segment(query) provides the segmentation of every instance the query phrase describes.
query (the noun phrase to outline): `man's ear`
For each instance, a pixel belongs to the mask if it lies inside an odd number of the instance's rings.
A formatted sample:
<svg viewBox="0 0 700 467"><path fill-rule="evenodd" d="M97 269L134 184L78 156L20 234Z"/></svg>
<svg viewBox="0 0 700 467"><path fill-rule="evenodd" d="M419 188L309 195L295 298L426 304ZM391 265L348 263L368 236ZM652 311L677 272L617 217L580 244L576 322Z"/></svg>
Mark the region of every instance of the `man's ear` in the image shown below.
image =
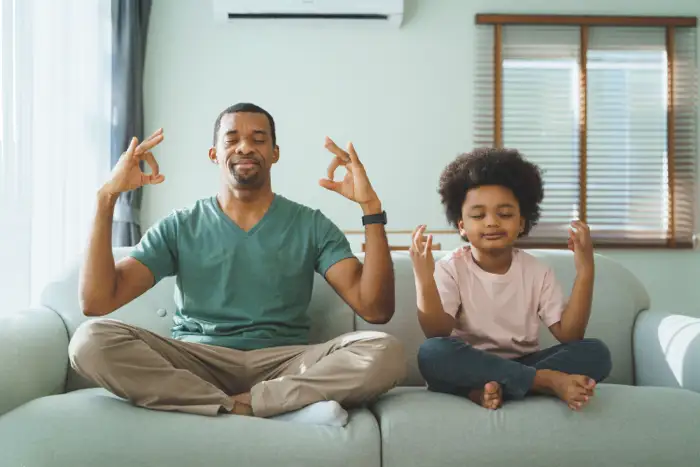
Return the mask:
<svg viewBox="0 0 700 467"><path fill-rule="evenodd" d="M273 163L277 163L279 160L280 153L280 149L278 145L275 145L273 152Z"/></svg>
<svg viewBox="0 0 700 467"><path fill-rule="evenodd" d="M209 149L209 153L208 153L210 161L214 163L214 164L218 164L218 159L216 153L216 149L213 147Z"/></svg>

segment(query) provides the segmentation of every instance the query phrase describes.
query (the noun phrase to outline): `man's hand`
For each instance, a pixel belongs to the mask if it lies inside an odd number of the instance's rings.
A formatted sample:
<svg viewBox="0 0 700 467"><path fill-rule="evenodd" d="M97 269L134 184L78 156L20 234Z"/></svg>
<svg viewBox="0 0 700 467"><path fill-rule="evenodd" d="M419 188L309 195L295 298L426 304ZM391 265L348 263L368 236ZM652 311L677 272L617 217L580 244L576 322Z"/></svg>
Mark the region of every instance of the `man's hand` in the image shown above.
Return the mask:
<svg viewBox="0 0 700 467"><path fill-rule="evenodd" d="M134 136L128 148L122 155L112 171L110 180L104 185L103 190L107 193L114 195L133 190L148 184L158 184L164 182L164 176L159 173L159 166L150 150L163 141L163 130L161 128L147 139L137 146L138 140ZM143 172L139 165L141 161L145 161L150 168L152 173L150 175Z"/></svg>
<svg viewBox="0 0 700 467"><path fill-rule="evenodd" d="M569 231L568 248L574 252L574 258L576 270L578 274L586 273L592 275L594 268L594 259L593 248L589 226L580 221L573 221L571 224L571 230Z"/></svg>
<svg viewBox="0 0 700 467"><path fill-rule="evenodd" d="M428 235L426 240L423 236L427 225L419 225L413 232L411 246L409 250L411 259L413 264L414 273L419 283L426 284L433 279L435 268L434 259L432 253L432 235Z"/></svg>
<svg viewBox="0 0 700 467"><path fill-rule="evenodd" d="M340 149L331 139L327 137L325 143L325 147L335 156L328 168L327 177L329 178L320 180L319 184L323 187L329 190L334 191L351 200L356 202L361 205L365 214L377 213L381 211L381 204L376 193L372 187L364 168L359 159L352 143L348 143L347 151ZM335 170L340 166L344 166L347 172L345 176L341 182L334 181Z"/></svg>

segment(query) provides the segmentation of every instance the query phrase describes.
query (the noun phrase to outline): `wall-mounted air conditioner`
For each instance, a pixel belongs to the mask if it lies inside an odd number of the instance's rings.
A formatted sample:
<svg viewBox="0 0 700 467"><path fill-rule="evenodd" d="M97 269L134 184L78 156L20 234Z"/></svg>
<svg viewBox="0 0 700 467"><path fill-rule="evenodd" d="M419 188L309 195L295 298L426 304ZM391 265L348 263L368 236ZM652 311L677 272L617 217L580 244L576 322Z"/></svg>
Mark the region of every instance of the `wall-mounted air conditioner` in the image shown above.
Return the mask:
<svg viewBox="0 0 700 467"><path fill-rule="evenodd" d="M371 20L384 21L399 28L403 21L404 0L212 0L216 19L223 20L250 19L328 19Z"/></svg>

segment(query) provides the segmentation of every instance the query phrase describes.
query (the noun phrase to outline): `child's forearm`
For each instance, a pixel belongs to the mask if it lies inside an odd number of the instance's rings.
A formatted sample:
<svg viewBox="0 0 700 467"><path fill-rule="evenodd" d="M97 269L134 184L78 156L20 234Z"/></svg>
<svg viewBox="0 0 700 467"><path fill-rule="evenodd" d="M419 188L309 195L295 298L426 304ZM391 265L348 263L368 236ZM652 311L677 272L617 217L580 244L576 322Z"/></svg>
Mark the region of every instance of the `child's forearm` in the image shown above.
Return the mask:
<svg viewBox="0 0 700 467"><path fill-rule="evenodd" d="M431 278L428 280L416 280L417 302L419 323L426 337L445 337L450 335L455 325L454 318L446 313L444 311L435 280Z"/></svg>
<svg viewBox="0 0 700 467"><path fill-rule="evenodd" d="M568 304L562 316L561 323L561 336L565 341L579 340L583 339L588 323L591 311L594 279L594 274L592 270L589 271L583 271L577 274Z"/></svg>

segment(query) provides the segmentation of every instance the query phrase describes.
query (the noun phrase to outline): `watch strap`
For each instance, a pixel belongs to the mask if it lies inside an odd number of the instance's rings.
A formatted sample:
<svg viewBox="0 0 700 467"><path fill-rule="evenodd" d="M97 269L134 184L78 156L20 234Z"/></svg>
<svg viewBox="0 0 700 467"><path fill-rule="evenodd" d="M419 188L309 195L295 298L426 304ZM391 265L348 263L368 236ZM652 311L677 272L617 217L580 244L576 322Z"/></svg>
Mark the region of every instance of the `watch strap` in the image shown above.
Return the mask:
<svg viewBox="0 0 700 467"><path fill-rule="evenodd" d="M385 210L380 213L367 215L362 216L362 220L363 226L371 224L387 224L387 216Z"/></svg>

